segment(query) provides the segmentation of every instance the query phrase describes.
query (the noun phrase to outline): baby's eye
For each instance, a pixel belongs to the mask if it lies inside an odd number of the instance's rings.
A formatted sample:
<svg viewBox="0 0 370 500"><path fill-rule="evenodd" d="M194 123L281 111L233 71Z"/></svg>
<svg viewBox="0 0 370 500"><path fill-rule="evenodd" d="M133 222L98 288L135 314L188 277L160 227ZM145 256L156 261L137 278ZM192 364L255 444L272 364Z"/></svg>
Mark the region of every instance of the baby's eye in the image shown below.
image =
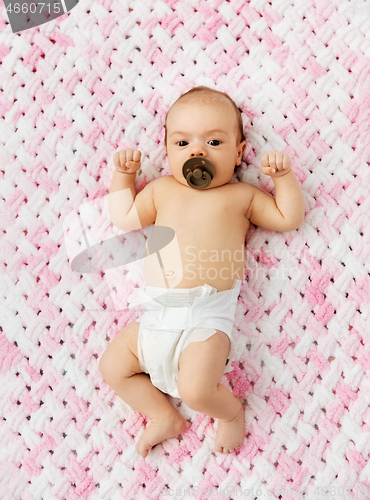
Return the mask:
<svg viewBox="0 0 370 500"><path fill-rule="evenodd" d="M183 147L187 145L188 143L185 141L181 141L177 142L177 145L181 147Z"/></svg>
<svg viewBox="0 0 370 500"><path fill-rule="evenodd" d="M220 145L221 142L217 140L213 140L209 141L209 144L212 146L216 146Z"/></svg>

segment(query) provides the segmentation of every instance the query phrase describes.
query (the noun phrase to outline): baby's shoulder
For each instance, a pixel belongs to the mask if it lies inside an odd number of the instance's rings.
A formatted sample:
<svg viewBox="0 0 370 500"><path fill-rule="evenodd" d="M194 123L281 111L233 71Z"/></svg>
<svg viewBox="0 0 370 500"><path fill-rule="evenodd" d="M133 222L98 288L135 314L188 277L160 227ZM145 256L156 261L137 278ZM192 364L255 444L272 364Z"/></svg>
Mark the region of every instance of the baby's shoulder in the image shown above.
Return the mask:
<svg viewBox="0 0 370 500"><path fill-rule="evenodd" d="M228 186L232 186L235 189L249 189L253 187L252 185L245 182L235 182L233 183L229 183Z"/></svg>
<svg viewBox="0 0 370 500"><path fill-rule="evenodd" d="M237 195L239 194L243 196L247 195L248 194L253 194L254 188L252 185L244 182L236 182L238 183L229 184L227 185L229 190L234 194L232 195Z"/></svg>
<svg viewBox="0 0 370 500"><path fill-rule="evenodd" d="M168 182L166 178L171 177L169 176L162 176L155 178L146 183L146 187L150 188L151 190L160 188L162 186Z"/></svg>
<svg viewBox="0 0 370 500"><path fill-rule="evenodd" d="M157 203L167 195L168 195L169 189L173 190L170 186L173 182L173 176L169 175L164 175L154 179L147 184L149 190L151 191L154 202Z"/></svg>
<svg viewBox="0 0 370 500"><path fill-rule="evenodd" d="M162 175L164 176L160 176L150 181L150 184L157 187L164 185L172 181L170 180L173 179L173 176L169 175Z"/></svg>
<svg viewBox="0 0 370 500"><path fill-rule="evenodd" d="M173 181L174 179L173 175L163 175L153 180L158 183L156 184L162 183L162 184L164 183Z"/></svg>
<svg viewBox="0 0 370 500"><path fill-rule="evenodd" d="M249 184L243 182L228 184L228 190L225 191L228 200L232 200L231 202L238 210L242 209L244 214L249 212L254 197L254 193L255 187Z"/></svg>
<svg viewBox="0 0 370 500"><path fill-rule="evenodd" d="M153 191L159 193L162 189L166 189L167 186L172 182L173 178L173 176L168 175L165 175L158 177L149 182Z"/></svg>

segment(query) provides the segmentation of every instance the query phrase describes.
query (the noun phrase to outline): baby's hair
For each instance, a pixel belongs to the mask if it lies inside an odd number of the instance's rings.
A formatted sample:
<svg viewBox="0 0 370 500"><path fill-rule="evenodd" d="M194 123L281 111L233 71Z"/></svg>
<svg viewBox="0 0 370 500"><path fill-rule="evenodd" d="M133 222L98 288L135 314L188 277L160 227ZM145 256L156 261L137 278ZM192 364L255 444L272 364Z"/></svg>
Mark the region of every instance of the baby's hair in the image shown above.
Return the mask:
<svg viewBox="0 0 370 500"><path fill-rule="evenodd" d="M207 104L215 102L225 98L231 103L236 113L237 121L237 126L240 137L239 139L239 143L246 140L244 135L243 128L243 124L240 110L235 103L227 93L222 92L203 86L199 86L191 89L177 99L170 109L176 104L180 102L188 102L192 100ZM169 110L166 117L165 122L165 136L164 143L167 144L167 117L170 110Z"/></svg>

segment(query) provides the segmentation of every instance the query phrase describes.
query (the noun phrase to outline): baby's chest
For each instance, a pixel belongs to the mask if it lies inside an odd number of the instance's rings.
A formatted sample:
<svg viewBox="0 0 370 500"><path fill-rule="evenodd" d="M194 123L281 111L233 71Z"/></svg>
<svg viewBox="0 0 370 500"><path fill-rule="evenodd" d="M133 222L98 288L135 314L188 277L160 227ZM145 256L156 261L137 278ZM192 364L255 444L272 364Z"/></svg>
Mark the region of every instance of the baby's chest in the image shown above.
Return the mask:
<svg viewBox="0 0 370 500"><path fill-rule="evenodd" d="M184 186L180 186L176 183L168 183L167 188L165 192L160 193L156 201L157 216L156 225L165 224L176 229L185 228L191 230L197 228L206 231L207 228L221 227L225 225L232 227L240 226L244 227L247 222L245 215L247 207L247 201L243 187L238 184L224 186L217 188L203 191L191 189Z"/></svg>
<svg viewBox="0 0 370 500"><path fill-rule="evenodd" d="M232 201L224 200L220 200L214 201L209 199L199 200L201 199L186 200L179 198L171 198L164 203L158 213L161 218L167 218L182 224L190 225L203 225L210 226L217 222L219 223L234 220L239 216L238 211Z"/></svg>

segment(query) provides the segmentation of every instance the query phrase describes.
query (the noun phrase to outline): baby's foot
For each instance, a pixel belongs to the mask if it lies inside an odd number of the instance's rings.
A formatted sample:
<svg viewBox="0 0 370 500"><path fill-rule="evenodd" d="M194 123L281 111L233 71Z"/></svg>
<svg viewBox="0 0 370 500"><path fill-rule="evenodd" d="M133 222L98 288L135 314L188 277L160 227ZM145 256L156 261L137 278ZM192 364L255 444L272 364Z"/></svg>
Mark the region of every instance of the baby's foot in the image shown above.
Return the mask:
<svg viewBox="0 0 370 500"><path fill-rule="evenodd" d="M219 420L215 443L215 451L222 453L229 453L234 451L242 445L244 439L245 433L244 415L244 411L242 403L240 409L234 419L227 422Z"/></svg>
<svg viewBox="0 0 370 500"><path fill-rule="evenodd" d="M186 425L186 421L175 409L174 412L169 414L167 413L152 419L150 425L145 430L136 444L136 451L145 458L152 447L164 440L178 435L183 431Z"/></svg>

